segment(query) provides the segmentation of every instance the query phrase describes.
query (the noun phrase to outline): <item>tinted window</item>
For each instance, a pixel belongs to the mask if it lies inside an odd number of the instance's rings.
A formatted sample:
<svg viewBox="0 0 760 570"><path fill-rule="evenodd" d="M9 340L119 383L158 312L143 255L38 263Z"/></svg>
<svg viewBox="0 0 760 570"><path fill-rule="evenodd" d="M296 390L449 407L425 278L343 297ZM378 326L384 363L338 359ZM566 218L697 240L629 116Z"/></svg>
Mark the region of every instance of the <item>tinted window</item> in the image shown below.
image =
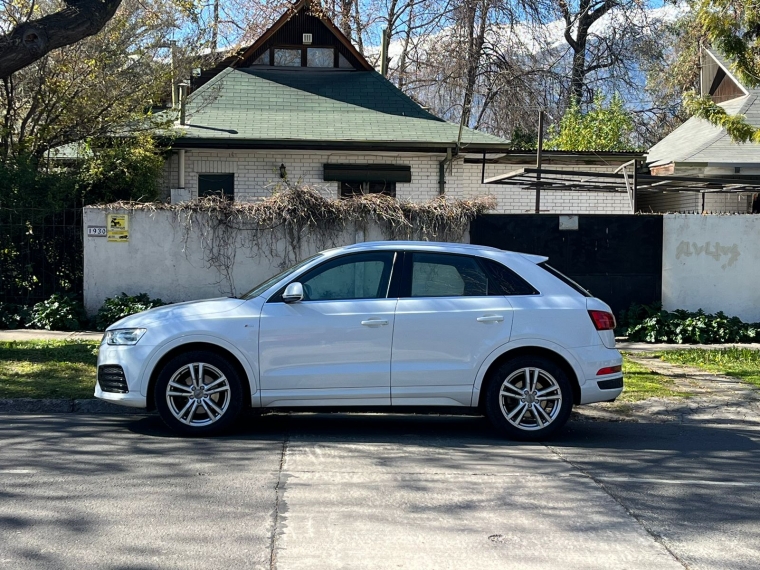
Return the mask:
<svg viewBox="0 0 760 570"><path fill-rule="evenodd" d="M492 286L489 286L489 294L516 295L532 295L540 293L536 289L510 269L495 261L481 258L479 261L485 266L492 280Z"/></svg>
<svg viewBox="0 0 760 570"><path fill-rule="evenodd" d="M483 296L488 295L489 278L475 258L465 256L441 254L413 253L411 284L411 297L474 296Z"/></svg>
<svg viewBox="0 0 760 570"><path fill-rule="evenodd" d="M366 299L383 298L387 296L394 256L394 252L373 252L346 256L326 262L303 276L299 281L304 285L304 301Z"/></svg>

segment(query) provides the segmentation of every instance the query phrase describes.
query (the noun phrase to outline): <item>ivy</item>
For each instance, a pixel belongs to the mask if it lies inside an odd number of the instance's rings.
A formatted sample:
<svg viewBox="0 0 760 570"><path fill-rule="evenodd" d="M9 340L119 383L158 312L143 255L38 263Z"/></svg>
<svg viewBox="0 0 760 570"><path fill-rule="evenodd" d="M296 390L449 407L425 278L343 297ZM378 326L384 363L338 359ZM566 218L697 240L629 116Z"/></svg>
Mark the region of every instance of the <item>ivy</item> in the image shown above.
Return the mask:
<svg viewBox="0 0 760 570"><path fill-rule="evenodd" d="M694 91L685 93L684 102L688 111L695 116L703 119L718 127L725 129L733 141L737 143L744 143L751 142L760 143L760 129L749 124L743 115L729 115L724 108L718 105L708 97L699 97Z"/></svg>

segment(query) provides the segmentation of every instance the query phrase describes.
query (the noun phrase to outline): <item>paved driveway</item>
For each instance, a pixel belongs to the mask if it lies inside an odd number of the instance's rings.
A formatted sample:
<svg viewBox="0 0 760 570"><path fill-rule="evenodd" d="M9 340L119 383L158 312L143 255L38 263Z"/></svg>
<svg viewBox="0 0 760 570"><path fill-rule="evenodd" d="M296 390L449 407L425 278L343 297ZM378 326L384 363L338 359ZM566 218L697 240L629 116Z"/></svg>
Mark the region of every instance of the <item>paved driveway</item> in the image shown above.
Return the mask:
<svg viewBox="0 0 760 570"><path fill-rule="evenodd" d="M0 415L0 568L229 569L246 568L491 568L582 569L756 568L760 554L760 432L755 425L698 425L571 422L561 438L547 445L504 442L492 437L484 420L464 417L361 415L276 415L255 419L226 438L200 440L171 437L155 417L60 415Z"/></svg>

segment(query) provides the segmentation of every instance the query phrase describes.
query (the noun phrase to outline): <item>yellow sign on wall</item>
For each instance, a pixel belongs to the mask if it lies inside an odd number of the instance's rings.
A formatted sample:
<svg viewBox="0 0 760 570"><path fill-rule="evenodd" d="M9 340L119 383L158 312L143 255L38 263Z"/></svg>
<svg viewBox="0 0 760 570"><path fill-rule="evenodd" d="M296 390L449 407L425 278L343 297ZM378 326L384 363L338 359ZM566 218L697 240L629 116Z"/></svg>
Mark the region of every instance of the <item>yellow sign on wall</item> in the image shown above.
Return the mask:
<svg viewBox="0 0 760 570"><path fill-rule="evenodd" d="M127 214L107 214L107 240L110 242L129 242L129 219Z"/></svg>

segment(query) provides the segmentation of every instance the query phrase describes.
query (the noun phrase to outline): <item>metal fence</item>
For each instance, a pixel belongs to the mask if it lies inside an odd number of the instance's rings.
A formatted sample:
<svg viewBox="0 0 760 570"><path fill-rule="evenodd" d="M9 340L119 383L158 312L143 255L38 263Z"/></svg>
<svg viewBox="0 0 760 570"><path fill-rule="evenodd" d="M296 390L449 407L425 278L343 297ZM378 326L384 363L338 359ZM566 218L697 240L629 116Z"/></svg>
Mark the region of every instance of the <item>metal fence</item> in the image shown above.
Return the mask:
<svg viewBox="0 0 760 570"><path fill-rule="evenodd" d="M78 208L56 210L46 209L17 209L0 207L0 302L30 305L49 298L53 293L69 293L82 298L83 254L82 210Z"/></svg>

